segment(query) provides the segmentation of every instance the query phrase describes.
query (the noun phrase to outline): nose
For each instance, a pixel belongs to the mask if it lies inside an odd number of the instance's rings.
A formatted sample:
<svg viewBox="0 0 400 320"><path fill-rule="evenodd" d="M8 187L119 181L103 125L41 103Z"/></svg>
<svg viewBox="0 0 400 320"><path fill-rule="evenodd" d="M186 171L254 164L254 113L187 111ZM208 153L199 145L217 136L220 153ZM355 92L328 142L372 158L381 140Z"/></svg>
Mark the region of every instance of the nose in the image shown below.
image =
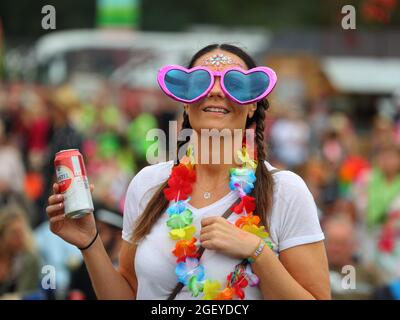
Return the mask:
<svg viewBox="0 0 400 320"><path fill-rule="evenodd" d="M220 77L215 77L215 81L213 86L207 97L210 98L214 97L218 97L223 99L225 98L225 94L223 92L221 88L220 81Z"/></svg>

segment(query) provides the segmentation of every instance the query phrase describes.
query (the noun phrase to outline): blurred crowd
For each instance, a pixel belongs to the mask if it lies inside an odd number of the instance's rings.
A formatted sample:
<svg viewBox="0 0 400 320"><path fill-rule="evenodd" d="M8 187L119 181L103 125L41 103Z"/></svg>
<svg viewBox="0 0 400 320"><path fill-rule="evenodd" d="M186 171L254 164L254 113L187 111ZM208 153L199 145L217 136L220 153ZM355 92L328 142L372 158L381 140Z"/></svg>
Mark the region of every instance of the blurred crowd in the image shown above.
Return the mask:
<svg viewBox="0 0 400 320"><path fill-rule="evenodd" d="M95 299L79 250L50 233L45 207L55 181L54 162L55 154L61 150L76 148L83 154L90 183L94 184L93 198L96 210L95 214L100 235L111 258L116 264L121 241L122 217L125 193L130 181L140 168L146 165L146 150L153 142L146 141L146 133L153 128L168 128L168 121L176 118L177 109L170 110L157 107L157 99L144 92L128 97L129 103L120 101L127 99L107 84L101 85L91 99L85 98L71 85L49 88L20 82L0 83L0 299ZM46 278L50 283L44 284L43 266L54 266L55 288L51 287L51 274ZM55 290L41 290L47 286Z"/></svg>
<svg viewBox="0 0 400 320"><path fill-rule="evenodd" d="M111 86L106 84L90 99L83 99L73 87L66 85L54 89L18 82L0 83L0 299L95 299L79 250L54 236L49 230L45 208L54 180L54 154L60 150L79 147L84 157L90 182L95 185L93 196L96 210L95 214L101 237L112 260L117 264L118 250L121 243L122 214L125 193L130 180L146 163L146 133L153 128L161 128L167 133L168 121L179 118L179 108L167 104L163 105L150 94L141 95L140 101L131 105L122 102ZM268 160L277 167L290 169L302 176L311 191L318 206L319 217L326 237L326 247L330 266L332 294L334 299L400 299L400 104L399 100L390 116L376 112L368 131L360 134L356 124L358 119L351 119L347 113L330 108L330 95L321 94L294 104L295 95L284 101L277 91L266 119L266 134L268 146ZM42 271L45 265L55 266L56 289L44 290L44 278L51 282ZM352 286L352 270L356 277ZM296 92L296 85L287 92Z"/></svg>
<svg viewBox="0 0 400 320"><path fill-rule="evenodd" d="M382 112L377 105L370 122L370 128L362 133L357 126L357 119L351 118L348 113L330 108L329 96L309 100L304 104L273 111L269 118L268 130L269 156L271 161L280 168L288 168L297 173L304 179L316 202L321 225L325 234L325 242L330 269L332 299L400 299L400 133L400 99L393 95L392 113Z"/></svg>

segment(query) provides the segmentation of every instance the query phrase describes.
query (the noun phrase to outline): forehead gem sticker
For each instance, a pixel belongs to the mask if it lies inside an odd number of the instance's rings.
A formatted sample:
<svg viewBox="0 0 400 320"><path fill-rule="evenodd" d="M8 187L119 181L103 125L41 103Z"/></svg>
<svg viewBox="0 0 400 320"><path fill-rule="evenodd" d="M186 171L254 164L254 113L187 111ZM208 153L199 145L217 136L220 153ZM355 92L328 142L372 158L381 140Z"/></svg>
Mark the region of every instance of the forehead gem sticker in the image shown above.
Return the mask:
<svg viewBox="0 0 400 320"><path fill-rule="evenodd" d="M231 58L224 55L225 54L219 53L221 54L215 54L212 56L206 59L204 62L205 65L210 65L217 66L217 67L223 64L232 64L234 63L232 59Z"/></svg>

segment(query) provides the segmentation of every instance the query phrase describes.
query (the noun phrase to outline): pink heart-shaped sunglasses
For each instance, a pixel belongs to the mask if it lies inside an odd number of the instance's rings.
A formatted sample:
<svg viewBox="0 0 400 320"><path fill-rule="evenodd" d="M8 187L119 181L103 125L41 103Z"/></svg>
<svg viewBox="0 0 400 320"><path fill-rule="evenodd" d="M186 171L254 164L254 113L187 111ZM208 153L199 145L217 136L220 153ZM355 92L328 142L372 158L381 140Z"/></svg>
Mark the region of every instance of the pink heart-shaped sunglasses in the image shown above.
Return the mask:
<svg viewBox="0 0 400 320"><path fill-rule="evenodd" d="M264 98L272 91L276 84L277 80L276 73L271 69L267 67L258 67L248 70L244 70L237 67L229 68L222 71L212 71L205 67L200 66L189 69L175 65L170 65L162 68L158 71L157 81L164 93L175 100L190 104L200 100L206 96L210 92L214 85L216 77L220 77L220 82L221 88L225 95L235 102L242 105L252 103L260 100Z"/></svg>

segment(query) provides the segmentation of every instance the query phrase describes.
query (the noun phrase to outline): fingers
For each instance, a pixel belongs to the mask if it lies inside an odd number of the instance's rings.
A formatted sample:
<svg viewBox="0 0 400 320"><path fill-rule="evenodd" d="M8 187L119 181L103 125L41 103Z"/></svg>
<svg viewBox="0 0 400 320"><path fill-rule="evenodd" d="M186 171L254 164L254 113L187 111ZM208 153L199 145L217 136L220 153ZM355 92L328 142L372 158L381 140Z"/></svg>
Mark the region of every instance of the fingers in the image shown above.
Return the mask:
<svg viewBox="0 0 400 320"><path fill-rule="evenodd" d="M214 250L215 248L215 246L214 246L212 241L208 240L207 241L201 242L201 246L206 249L210 250Z"/></svg>
<svg viewBox="0 0 400 320"><path fill-rule="evenodd" d="M64 198L62 194L53 194L55 195L51 195L48 199L48 204L51 205L57 204L63 202L64 200Z"/></svg>
<svg viewBox="0 0 400 320"><path fill-rule="evenodd" d="M51 224L61 221L65 219L65 215L64 214L60 214L50 218L49 220L50 224Z"/></svg>
<svg viewBox="0 0 400 320"><path fill-rule="evenodd" d="M46 212L49 218L63 214L64 214L64 204L61 202L53 205L50 205L46 207Z"/></svg>
<svg viewBox="0 0 400 320"><path fill-rule="evenodd" d="M219 216L214 217L209 217L202 219L201 223L202 227L201 227L199 240L200 240L202 246L208 249L219 249L223 242L230 234L231 236L233 231L232 227L235 227L231 223L224 218Z"/></svg>
<svg viewBox="0 0 400 320"><path fill-rule="evenodd" d="M212 239L210 240L206 240L202 242L201 241L201 246L205 248L205 249L212 250L220 250L224 248L223 241L222 241L219 239Z"/></svg>
<svg viewBox="0 0 400 320"><path fill-rule="evenodd" d="M214 217L207 217L202 219L201 222L201 226L202 228L212 224L218 221L219 220L217 219L222 217L218 217L212 216Z"/></svg>
<svg viewBox="0 0 400 320"><path fill-rule="evenodd" d="M201 243L206 242L204 241L213 240L211 239L215 238L212 232L201 232L199 239Z"/></svg>
<svg viewBox="0 0 400 320"><path fill-rule="evenodd" d="M46 212L49 218L59 215L64 213L64 207L63 200L64 202L64 197L62 194L58 194L59 190L59 186L56 182L53 185L53 190L54 194L49 197L48 200L48 204L49 204L46 208Z"/></svg>
<svg viewBox="0 0 400 320"><path fill-rule="evenodd" d="M203 227L201 228L200 233L201 234L207 233L213 231L211 230L215 230L217 228L213 225L209 225L205 227Z"/></svg>
<svg viewBox="0 0 400 320"><path fill-rule="evenodd" d="M215 229L224 230L228 230L231 228L232 224L224 218L219 216L215 216L217 217L208 217L201 220L201 232Z"/></svg>
<svg viewBox="0 0 400 320"><path fill-rule="evenodd" d="M200 242L216 239L221 238L225 235L223 234L227 231L224 228L224 227L219 224L214 224L203 227L202 226L200 233Z"/></svg>

